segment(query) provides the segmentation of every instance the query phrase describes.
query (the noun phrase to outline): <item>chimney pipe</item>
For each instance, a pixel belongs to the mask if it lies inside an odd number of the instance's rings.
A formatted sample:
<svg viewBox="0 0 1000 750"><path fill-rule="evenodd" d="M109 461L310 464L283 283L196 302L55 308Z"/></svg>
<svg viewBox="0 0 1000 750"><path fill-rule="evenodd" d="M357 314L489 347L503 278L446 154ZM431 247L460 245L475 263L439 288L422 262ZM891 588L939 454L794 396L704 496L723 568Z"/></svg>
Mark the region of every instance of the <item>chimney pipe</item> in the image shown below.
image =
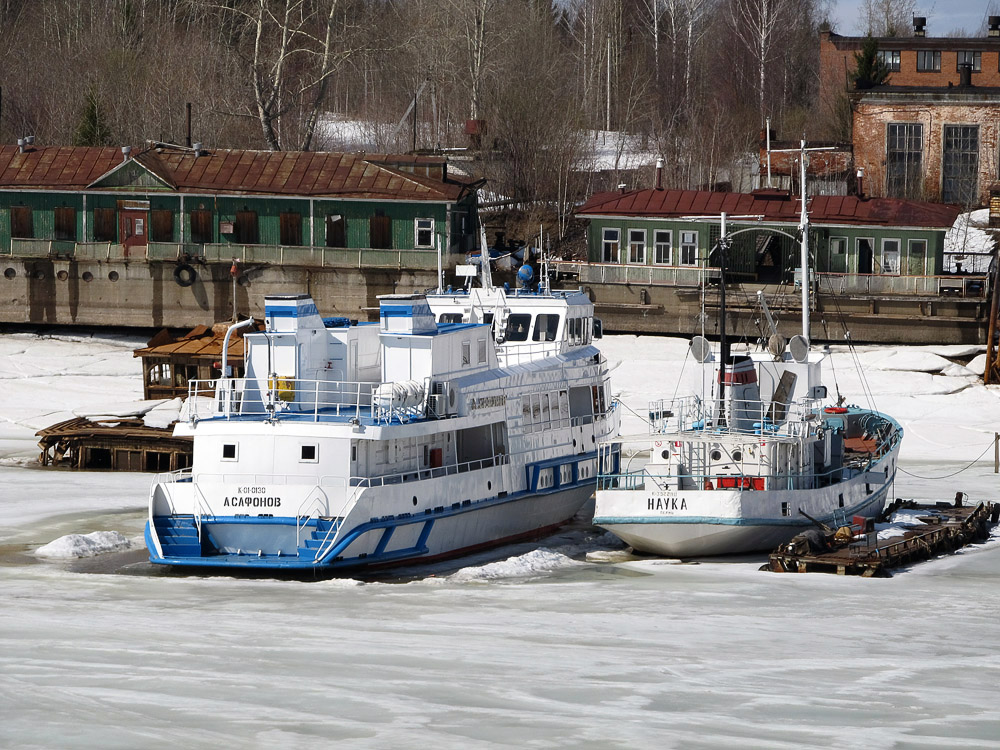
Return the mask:
<svg viewBox="0 0 1000 750"><path fill-rule="evenodd" d="M972 65L969 63L964 63L959 66L959 85L963 87L971 87L972 83L971 84Z"/></svg>
<svg viewBox="0 0 1000 750"><path fill-rule="evenodd" d="M121 152L123 157L123 161L127 161L130 155L131 151L131 146L121 146Z"/></svg>
<svg viewBox="0 0 1000 750"><path fill-rule="evenodd" d="M201 142L195 142L193 145L193 149L195 157L201 156L202 149L203 145Z"/></svg>
<svg viewBox="0 0 1000 750"><path fill-rule="evenodd" d="M20 137L17 141L18 149L21 154L25 153L25 139Z"/></svg>
<svg viewBox="0 0 1000 750"><path fill-rule="evenodd" d="M189 101L186 105L186 146L190 148L192 145L192 105Z"/></svg>
<svg viewBox="0 0 1000 750"><path fill-rule="evenodd" d="M656 164L656 182L655 184L656 190L663 190L662 181L662 176L664 163L662 158L658 158Z"/></svg>
<svg viewBox="0 0 1000 750"><path fill-rule="evenodd" d="M626 183L619 183L618 188L620 193L623 194L626 192Z"/></svg>
<svg viewBox="0 0 1000 750"><path fill-rule="evenodd" d="M913 21L914 37L925 37L926 35L925 29L926 23L926 17L913 16Z"/></svg>
<svg viewBox="0 0 1000 750"><path fill-rule="evenodd" d="M864 198L863 182L864 178L864 168L858 168L856 176L857 178L857 193L859 200Z"/></svg>
<svg viewBox="0 0 1000 750"><path fill-rule="evenodd" d="M988 37L1000 37L1000 16L988 16L988 22L989 26L988 33Z"/></svg>
<svg viewBox="0 0 1000 750"><path fill-rule="evenodd" d="M33 135L29 135L25 137L25 142L27 146L33 146L35 141L35 136Z"/></svg>

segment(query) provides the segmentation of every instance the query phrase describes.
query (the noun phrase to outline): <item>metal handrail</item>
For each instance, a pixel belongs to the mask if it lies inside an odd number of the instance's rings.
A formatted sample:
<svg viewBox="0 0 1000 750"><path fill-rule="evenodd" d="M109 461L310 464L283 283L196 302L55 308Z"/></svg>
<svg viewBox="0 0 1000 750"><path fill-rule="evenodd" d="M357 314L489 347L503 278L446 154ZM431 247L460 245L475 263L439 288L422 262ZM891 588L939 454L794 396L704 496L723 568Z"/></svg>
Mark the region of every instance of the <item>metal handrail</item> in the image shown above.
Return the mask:
<svg viewBox="0 0 1000 750"><path fill-rule="evenodd" d="M491 457L464 462L458 462L438 467L418 469L392 474L373 477L359 477L353 476L349 478L350 486L362 488L380 487L388 485L404 483L410 477L418 479L437 478L466 472L478 469L489 468L510 464L510 454L497 454Z"/></svg>
<svg viewBox="0 0 1000 750"><path fill-rule="evenodd" d="M306 505L314 495L318 492L320 496L316 500L322 500L328 510L329 504L329 499L326 494L319 485L316 485L298 507L295 514L296 522L296 546L299 546L301 531L312 517L312 512L306 515L302 512Z"/></svg>
<svg viewBox="0 0 1000 750"><path fill-rule="evenodd" d="M331 551L338 540L345 525L343 521L346 517L346 509L351 505L355 504L362 490L362 487L357 487L350 495L340 509L339 513L333 517L339 519L339 522L333 524L327 531L317 550L314 560L318 561L323 559ZM331 533L333 533L333 539L329 538Z"/></svg>

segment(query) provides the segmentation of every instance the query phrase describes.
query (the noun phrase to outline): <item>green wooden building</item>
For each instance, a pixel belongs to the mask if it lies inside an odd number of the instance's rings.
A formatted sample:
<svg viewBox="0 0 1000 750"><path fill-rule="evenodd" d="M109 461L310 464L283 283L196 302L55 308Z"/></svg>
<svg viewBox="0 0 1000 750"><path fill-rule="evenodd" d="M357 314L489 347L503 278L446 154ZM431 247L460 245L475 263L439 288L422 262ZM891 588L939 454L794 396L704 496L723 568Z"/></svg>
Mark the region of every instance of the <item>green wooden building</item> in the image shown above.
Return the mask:
<svg viewBox="0 0 1000 750"><path fill-rule="evenodd" d="M362 255L396 254L402 267L434 268L439 245L443 253L463 253L475 246L477 234L477 183L449 176L446 159L431 157L327 153L212 150L151 143L142 149L120 148L12 146L0 148L0 255L162 261L203 258L208 261L236 260L291 265L324 265L336 258L363 265Z"/></svg>
<svg viewBox="0 0 1000 750"><path fill-rule="evenodd" d="M647 279L660 282L695 283L704 268L719 265L713 250L720 235L720 214L725 212L732 243L727 259L728 273L738 281L767 284L793 281L800 264L800 200L782 191L762 190L747 194L650 189L595 194L576 213L588 221L588 262L620 267L605 269L604 279ZM846 292L864 290L885 293L938 293L954 281L954 263L945 254L945 235L961 211L955 206L885 198L862 199L855 196L816 196L809 199L811 271L832 287Z"/></svg>

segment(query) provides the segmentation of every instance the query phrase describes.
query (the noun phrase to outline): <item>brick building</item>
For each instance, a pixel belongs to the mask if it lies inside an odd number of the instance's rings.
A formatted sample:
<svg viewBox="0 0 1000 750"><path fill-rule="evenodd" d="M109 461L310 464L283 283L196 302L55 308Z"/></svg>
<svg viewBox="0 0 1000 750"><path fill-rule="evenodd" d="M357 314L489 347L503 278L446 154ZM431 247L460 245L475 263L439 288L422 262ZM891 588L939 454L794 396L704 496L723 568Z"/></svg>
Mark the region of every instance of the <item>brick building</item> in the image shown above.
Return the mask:
<svg viewBox="0 0 1000 750"><path fill-rule="evenodd" d="M869 195L946 202L973 207L985 204L990 186L1000 180L997 149L1000 145L1000 17L991 16L989 34L986 38L932 38L924 35L924 18L914 18L914 37L878 39L879 55L891 71L886 85L855 92L849 77L855 66L855 56L865 41L863 37L843 37L828 31L820 32L820 96L824 106L835 107L837 99L849 95L852 106L854 166L863 173L863 191Z"/></svg>

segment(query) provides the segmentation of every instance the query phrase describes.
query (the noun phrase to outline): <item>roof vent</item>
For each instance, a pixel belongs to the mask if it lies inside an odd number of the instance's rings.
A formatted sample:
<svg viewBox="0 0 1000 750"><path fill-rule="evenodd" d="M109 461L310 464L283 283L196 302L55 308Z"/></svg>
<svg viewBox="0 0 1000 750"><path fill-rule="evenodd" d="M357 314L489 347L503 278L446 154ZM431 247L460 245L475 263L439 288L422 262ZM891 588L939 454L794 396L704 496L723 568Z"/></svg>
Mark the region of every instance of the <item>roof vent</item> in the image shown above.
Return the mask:
<svg viewBox="0 0 1000 750"><path fill-rule="evenodd" d="M1000 16L988 16L988 23L989 27L988 32L988 37L1000 37Z"/></svg>
<svg viewBox="0 0 1000 750"><path fill-rule="evenodd" d="M663 190L662 179L664 162L662 158L658 158L656 162L656 185L655 183L656 190Z"/></svg>
<svg viewBox="0 0 1000 750"><path fill-rule="evenodd" d="M26 146L33 146L35 141L35 136L33 135L29 135L24 138Z"/></svg>
<svg viewBox="0 0 1000 750"><path fill-rule="evenodd" d="M925 29L926 25L926 17L913 16L913 23L914 37L925 37L926 35Z"/></svg>
<svg viewBox="0 0 1000 750"><path fill-rule="evenodd" d="M123 161L127 161L131 153L131 146L121 146L121 152L123 157Z"/></svg>
<svg viewBox="0 0 1000 750"><path fill-rule="evenodd" d="M198 157L202 155L203 144L200 142L195 142L192 147L195 157Z"/></svg>
<svg viewBox="0 0 1000 750"><path fill-rule="evenodd" d="M18 147L21 154L25 153L25 147L26 143L24 138L18 138L17 143Z"/></svg>
<svg viewBox="0 0 1000 750"><path fill-rule="evenodd" d="M624 194L626 191L626 183L621 183L619 184L618 185L618 189L621 194Z"/></svg>

